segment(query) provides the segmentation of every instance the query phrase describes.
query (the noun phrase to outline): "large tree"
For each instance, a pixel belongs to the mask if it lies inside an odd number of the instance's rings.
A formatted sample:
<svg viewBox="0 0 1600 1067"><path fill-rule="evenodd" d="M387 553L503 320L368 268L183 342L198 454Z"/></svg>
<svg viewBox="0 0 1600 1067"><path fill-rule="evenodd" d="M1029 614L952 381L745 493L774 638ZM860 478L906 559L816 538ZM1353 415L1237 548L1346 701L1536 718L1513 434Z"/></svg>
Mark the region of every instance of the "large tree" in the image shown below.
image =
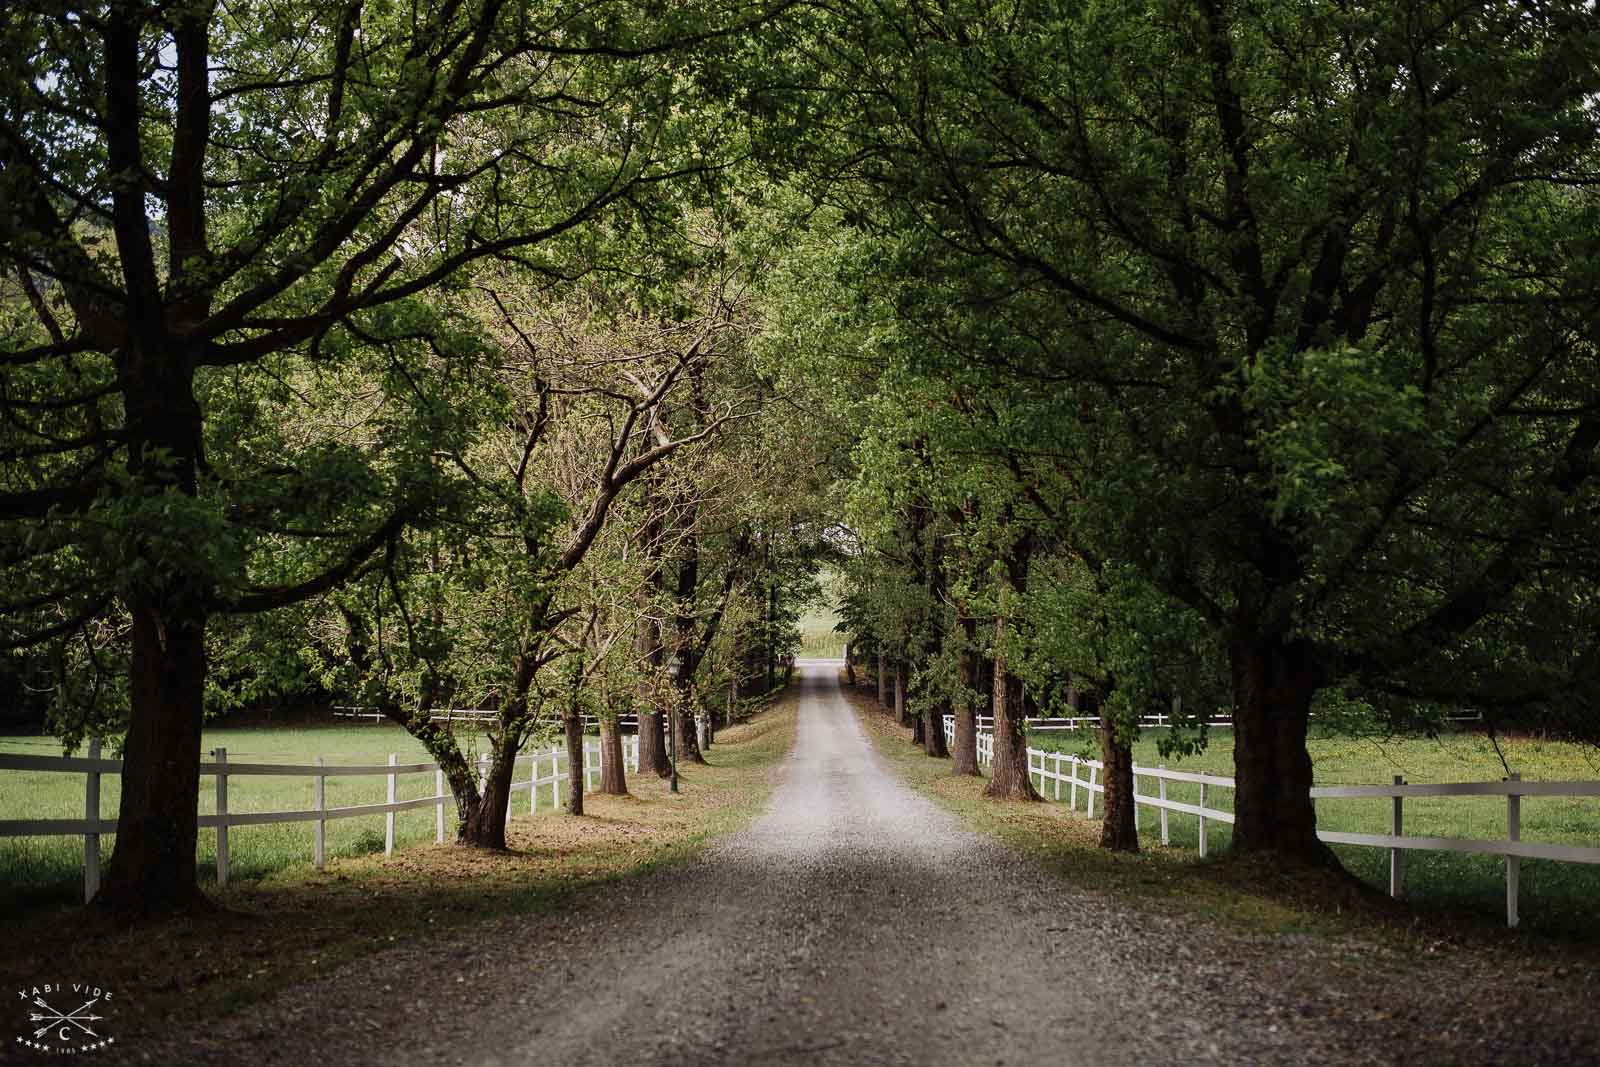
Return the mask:
<svg viewBox="0 0 1600 1067"><path fill-rule="evenodd" d="M1106 443L1076 474L1074 538L1207 619L1227 653L1236 740L1236 849L1331 863L1316 835L1304 734L1318 690L1345 685L1411 702L1464 700L1596 725L1571 713L1593 679L1596 448L1600 441L1595 335L1600 234L1595 193L1600 42L1587 4L1246 4L1160 2L1071 6L846 4L851 32L813 12L760 41L760 67L744 92L775 161L802 168L816 190L885 242L879 274L896 280L900 321L926 338L922 371L935 380L986 372L1054 393L1070 432ZM1047 427L1034 452L1057 451Z"/></svg>
<svg viewBox="0 0 1600 1067"><path fill-rule="evenodd" d="M128 727L118 837L101 895L116 909L153 912L193 902L200 721L208 623L216 614L263 611L336 587L433 507L430 434L447 433L453 375L413 376L414 361L476 353L425 298L455 285L468 265L487 258L556 274L596 221L622 227L650 213L651 190L683 172L704 170L685 125L705 123L672 107L682 45L718 33L716 6L507 4L492 0L399 6L116 2L79 9L30 2L8 5L0 42L0 243L11 278L4 333L4 484L0 484L7 646L71 636L108 615L125 615L131 635ZM280 420L312 379L356 362L379 393L351 399L356 411L406 411L365 450L343 446L329 425L294 425L274 440L260 397Z"/></svg>

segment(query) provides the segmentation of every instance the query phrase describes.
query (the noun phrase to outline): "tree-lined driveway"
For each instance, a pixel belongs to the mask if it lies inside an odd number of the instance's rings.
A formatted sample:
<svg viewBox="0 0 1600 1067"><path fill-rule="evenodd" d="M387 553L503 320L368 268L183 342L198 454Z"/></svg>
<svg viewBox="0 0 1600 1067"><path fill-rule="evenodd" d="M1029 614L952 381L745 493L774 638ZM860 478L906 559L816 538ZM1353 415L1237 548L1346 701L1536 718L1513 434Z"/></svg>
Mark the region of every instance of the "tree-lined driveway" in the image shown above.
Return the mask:
<svg viewBox="0 0 1600 1067"><path fill-rule="evenodd" d="M1588 992L1535 977L1501 978L1463 962L1401 969L1361 945L1251 938L1186 919L1155 918L1064 885L975 833L894 778L875 754L839 688L835 668L818 664L797 671L802 695L796 746L764 816L691 864L619 885L564 913L493 921L463 940L403 946L216 1024L207 1041L217 1060L260 1063L667 1064L1020 1064L1246 1062L1585 1062L1598 1056L1600 1029L1579 1015Z"/></svg>

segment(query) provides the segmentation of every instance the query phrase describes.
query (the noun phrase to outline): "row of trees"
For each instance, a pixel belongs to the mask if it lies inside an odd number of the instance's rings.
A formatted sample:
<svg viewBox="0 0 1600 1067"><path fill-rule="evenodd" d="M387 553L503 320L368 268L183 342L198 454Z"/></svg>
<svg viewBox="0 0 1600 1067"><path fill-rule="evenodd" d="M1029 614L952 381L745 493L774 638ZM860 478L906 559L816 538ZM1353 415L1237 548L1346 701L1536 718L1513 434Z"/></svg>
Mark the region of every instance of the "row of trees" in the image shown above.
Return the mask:
<svg viewBox="0 0 1600 1067"><path fill-rule="evenodd" d="M1357 703L1393 720L1457 701L1591 735L1600 620L1596 458L1600 39L1585 3L1357 4L1154 0L1146 5L605 0L587 5L469 0L390 6L114 2L78 10L24 0L0 27L0 571L0 643L10 674L55 687L65 736L126 727L124 789L106 902L134 911L192 901L199 731L207 704L314 684L386 709L447 765L467 841L499 844L511 756L546 712L670 709L671 735L693 756L684 711L723 680L769 676L785 606L815 556L851 543L855 645L884 651L920 714L991 703L998 723L995 791L1026 796L1018 721L1025 706L1095 694L1113 724L1154 703L1230 707L1237 737L1237 848L1320 862L1304 740L1311 708ZM498 710L485 787L427 711L467 701ZM818 523L817 481L842 471L848 535ZM1108 729L1107 762L1125 760L1128 729Z"/></svg>
<svg viewBox="0 0 1600 1067"><path fill-rule="evenodd" d="M931 715L970 705L980 655L997 731L995 791L1024 796L1018 705L1070 700L1090 689L1120 723L1104 740L1108 765L1125 764L1131 714L1168 706L1232 712L1238 789L1234 849L1320 864L1335 862L1316 838L1305 737L1311 712L1358 706L1394 725L1459 702L1502 722L1547 724L1594 738L1600 562L1600 365L1594 341L1600 298L1599 36L1586 3L1305 4L1175 0L1138 4L843 3L783 19L752 49L743 94L763 157L813 194L811 255L795 263L788 316L793 384L822 383L815 404L862 424L850 494L864 540L851 619L858 649L873 645L907 668L912 703Z"/></svg>
<svg viewBox="0 0 1600 1067"><path fill-rule="evenodd" d="M758 2L565 5L474 0L403 6L285 4L239 8L202 3L12 4L0 29L0 589L0 646L10 675L52 692L54 724L65 738L125 731L121 810L102 903L135 914L193 903L200 730L208 708L318 694L376 706L416 735L446 770L467 844L501 847L513 756L553 713L575 746L584 709L602 713L608 791L625 791L615 715L642 712L646 771L664 767L660 714L688 760L698 758L691 716L704 701L762 677L784 640L772 593L804 570L809 535L783 496L808 479L762 418L774 395L749 356L757 316L745 289L771 252L742 234L748 209L732 181L747 140L727 109L686 79L768 16ZM450 704L495 708L484 784L457 739L430 716Z"/></svg>

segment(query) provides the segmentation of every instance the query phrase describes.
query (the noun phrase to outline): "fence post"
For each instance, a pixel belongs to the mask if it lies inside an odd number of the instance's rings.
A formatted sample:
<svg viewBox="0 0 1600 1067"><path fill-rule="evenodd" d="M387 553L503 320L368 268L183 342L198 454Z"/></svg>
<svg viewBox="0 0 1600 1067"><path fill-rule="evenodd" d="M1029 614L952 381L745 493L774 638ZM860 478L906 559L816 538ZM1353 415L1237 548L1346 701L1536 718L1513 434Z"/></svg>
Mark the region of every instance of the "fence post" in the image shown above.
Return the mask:
<svg viewBox="0 0 1600 1067"><path fill-rule="evenodd" d="M1508 928L1516 928L1519 924L1519 904L1520 856L1507 855L1506 860L1506 904ZM1507 796L1508 841L1515 842L1520 841L1520 794L1511 791ZM1521 779L1520 772L1507 775L1509 783L1518 783Z"/></svg>
<svg viewBox="0 0 1600 1067"><path fill-rule="evenodd" d="M1076 812L1076 801L1078 786L1078 757L1074 756L1070 758L1069 810Z"/></svg>
<svg viewBox="0 0 1600 1067"><path fill-rule="evenodd" d="M325 865L326 802L325 791L326 776L319 771L314 778L314 807L318 814L314 828L314 864L317 869L323 869ZM315 757L315 764L320 768L325 765L325 757L319 755Z"/></svg>
<svg viewBox="0 0 1600 1067"><path fill-rule="evenodd" d="M1202 813L1199 818L1198 844L1200 857L1205 858L1208 852L1207 841L1208 820L1203 813L1207 808L1208 794L1208 783L1201 781L1200 786L1200 797L1198 806Z"/></svg>
<svg viewBox="0 0 1600 1067"><path fill-rule="evenodd" d="M216 858L217 882L219 887L227 885L229 862L229 848L227 816L228 810L228 788L226 764L226 749L219 747L212 752L216 765L216 812L218 817Z"/></svg>
<svg viewBox="0 0 1600 1067"><path fill-rule="evenodd" d="M90 769L85 778L85 819L95 824L84 836L84 881L85 903L90 903L98 892L100 881L100 836L97 825L100 818L100 792L101 776L98 769ZM99 738L90 738L87 755L92 760L100 760L102 743Z"/></svg>
<svg viewBox="0 0 1600 1067"><path fill-rule="evenodd" d="M1086 802L1087 816L1091 821L1094 817L1095 797L1095 788L1098 768L1091 763L1089 769L1089 781Z"/></svg>
<svg viewBox="0 0 1600 1067"><path fill-rule="evenodd" d="M536 753L530 753L530 778L529 783L530 801L529 814L536 813L537 809L538 758Z"/></svg>
<svg viewBox="0 0 1600 1067"><path fill-rule="evenodd" d="M1057 751L1054 755L1055 768L1054 795L1055 801L1059 802L1061 795L1061 754Z"/></svg>
<svg viewBox="0 0 1600 1067"><path fill-rule="evenodd" d="M443 769L436 767L435 778L435 796L440 798L436 808L436 843L443 844L445 840L445 781Z"/></svg>
<svg viewBox="0 0 1600 1067"><path fill-rule="evenodd" d="M560 751L552 750L552 770L553 808L559 808L561 804L561 797L560 792L561 782Z"/></svg>
<svg viewBox="0 0 1600 1067"><path fill-rule="evenodd" d="M1394 846L1390 851L1390 894L1393 899L1399 899L1403 896L1402 877L1402 862L1403 850ZM1398 838L1403 835L1403 796L1395 795L1392 804L1391 835ZM1393 784L1397 786L1403 785L1405 780L1403 775L1393 775Z"/></svg>
<svg viewBox="0 0 1600 1067"><path fill-rule="evenodd" d="M391 855L394 847L395 812L391 810L386 812L385 856ZM387 773L387 803L391 805L396 802L397 791L397 783L396 772L392 769ZM397 760L396 754L390 753L388 763L391 768L395 767Z"/></svg>
<svg viewBox="0 0 1600 1067"><path fill-rule="evenodd" d="M1158 791L1160 803L1159 813L1160 835L1161 844L1166 847L1169 843L1168 810L1166 806L1167 800L1167 779L1164 773L1167 767L1161 763L1158 767Z"/></svg>

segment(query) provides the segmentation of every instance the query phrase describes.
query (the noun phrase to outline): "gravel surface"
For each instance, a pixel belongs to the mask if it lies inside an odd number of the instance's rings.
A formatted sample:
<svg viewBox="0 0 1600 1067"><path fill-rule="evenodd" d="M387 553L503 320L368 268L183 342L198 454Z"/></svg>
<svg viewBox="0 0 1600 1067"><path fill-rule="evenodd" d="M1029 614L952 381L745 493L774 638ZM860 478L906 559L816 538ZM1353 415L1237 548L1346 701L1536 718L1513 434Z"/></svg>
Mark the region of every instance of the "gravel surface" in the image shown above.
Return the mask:
<svg viewBox="0 0 1600 1067"><path fill-rule="evenodd" d="M964 826L895 779L877 759L828 667L806 665L796 747L766 813L751 827L718 843L694 864L625 882L564 913L490 921L462 940L401 946L203 1028L179 1019L166 1042L144 1038L121 1054L135 1061L276 1064L762 1064L1391 1063L1600 1063L1600 989L1592 968L1498 974L1492 961L1464 955L1410 964L1362 942L1251 937L1188 919L1156 918L1071 889Z"/></svg>

